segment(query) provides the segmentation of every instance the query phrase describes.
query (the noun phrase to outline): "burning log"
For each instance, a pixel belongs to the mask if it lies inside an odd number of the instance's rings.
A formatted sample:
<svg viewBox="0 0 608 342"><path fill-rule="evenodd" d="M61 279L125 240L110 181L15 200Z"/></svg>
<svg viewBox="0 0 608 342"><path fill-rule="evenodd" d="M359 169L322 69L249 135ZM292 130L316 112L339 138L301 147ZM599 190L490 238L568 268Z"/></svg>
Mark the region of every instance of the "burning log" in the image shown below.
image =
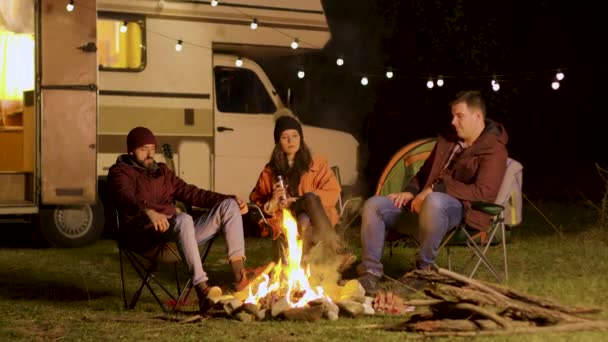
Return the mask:
<svg viewBox="0 0 608 342"><path fill-rule="evenodd" d="M340 301L336 303L340 310L340 315L353 318L364 315L364 309L363 304L355 301L349 300L343 300L345 301Z"/></svg>

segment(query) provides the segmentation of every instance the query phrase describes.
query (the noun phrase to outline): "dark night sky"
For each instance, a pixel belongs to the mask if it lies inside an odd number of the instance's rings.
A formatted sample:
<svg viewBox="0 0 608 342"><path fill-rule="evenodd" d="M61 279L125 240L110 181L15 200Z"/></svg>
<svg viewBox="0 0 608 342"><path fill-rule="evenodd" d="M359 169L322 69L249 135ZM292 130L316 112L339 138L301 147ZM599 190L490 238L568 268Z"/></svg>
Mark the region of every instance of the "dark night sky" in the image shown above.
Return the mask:
<svg viewBox="0 0 608 342"><path fill-rule="evenodd" d="M432 1L426 0L325 0L324 4L332 36L322 55L312 58L316 73L307 73L307 84L294 92L307 100L300 105L298 112L305 123L328 126L353 133L365 148L368 163L363 171L364 178L373 188L388 159L402 146L418 138L433 136L450 121L449 101L456 92L466 89L481 89L486 96L489 117L504 124L510 136L508 147L511 156L524 164L524 191L529 197L569 200L583 199L580 193L596 199L605 187L593 163L608 167L608 146L605 129L607 110L604 81L607 77L605 44L608 40L608 15L592 2L578 1L529 1L517 0L506 2L471 0ZM428 90L425 85L429 74L445 74L445 87ZM550 86L556 68L563 68L566 76L557 92ZM501 76L501 90L497 93L491 92L490 83L493 72ZM383 65L397 69L394 80L383 79ZM361 74L372 75L369 86L363 88L359 82ZM335 57L344 53L346 64L339 69L335 64Z"/></svg>

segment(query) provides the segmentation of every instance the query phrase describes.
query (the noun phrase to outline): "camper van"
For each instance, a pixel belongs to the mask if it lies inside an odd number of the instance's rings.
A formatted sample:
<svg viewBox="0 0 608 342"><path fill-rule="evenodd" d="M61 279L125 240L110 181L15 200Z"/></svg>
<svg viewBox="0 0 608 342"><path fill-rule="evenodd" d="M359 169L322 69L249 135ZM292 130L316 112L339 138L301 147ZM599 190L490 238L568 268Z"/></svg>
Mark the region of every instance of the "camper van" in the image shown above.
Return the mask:
<svg viewBox="0 0 608 342"><path fill-rule="evenodd" d="M231 1L129 0L5 0L0 3L0 177L0 220L35 218L44 236L52 245L69 247L85 245L99 238L103 225L103 189L109 168L126 149L126 136L133 127L146 126L156 134L159 144L157 161L165 162L185 181L203 188L247 198L272 151L274 120L281 115L294 115L279 96L285 91L276 89L257 60L287 57L319 50L331 38L320 0L235 0ZM357 142L352 135L331 129L304 125L306 140L313 151L327 156L331 164L339 167L343 185L353 185L357 178Z"/></svg>

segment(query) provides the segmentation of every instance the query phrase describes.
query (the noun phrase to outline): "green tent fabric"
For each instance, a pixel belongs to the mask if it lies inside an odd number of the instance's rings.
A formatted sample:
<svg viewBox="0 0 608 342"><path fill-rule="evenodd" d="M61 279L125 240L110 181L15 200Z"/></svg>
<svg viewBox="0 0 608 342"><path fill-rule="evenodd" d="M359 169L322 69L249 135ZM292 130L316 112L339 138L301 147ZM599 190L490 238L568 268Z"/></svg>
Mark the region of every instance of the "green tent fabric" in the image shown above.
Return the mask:
<svg viewBox="0 0 608 342"><path fill-rule="evenodd" d="M409 144L400 149L392 158L385 168L377 187L376 195L386 195L402 191L404 187L418 171L434 147L436 139L420 139Z"/></svg>

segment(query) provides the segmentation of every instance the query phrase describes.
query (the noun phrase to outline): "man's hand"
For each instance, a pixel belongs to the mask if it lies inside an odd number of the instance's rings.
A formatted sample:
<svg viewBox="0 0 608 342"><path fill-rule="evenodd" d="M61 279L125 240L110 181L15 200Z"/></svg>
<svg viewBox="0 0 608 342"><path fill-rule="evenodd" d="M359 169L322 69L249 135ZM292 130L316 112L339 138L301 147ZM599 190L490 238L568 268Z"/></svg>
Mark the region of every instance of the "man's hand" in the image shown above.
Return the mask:
<svg viewBox="0 0 608 342"><path fill-rule="evenodd" d="M155 230L160 232L164 232L168 230L169 226L168 216L157 212L156 211L151 209L146 209L145 212L149 218L153 225Z"/></svg>
<svg viewBox="0 0 608 342"><path fill-rule="evenodd" d="M238 197L235 198L235 199L239 207L241 215L243 215L247 214L248 210L248 208L247 203L240 198Z"/></svg>
<svg viewBox="0 0 608 342"><path fill-rule="evenodd" d="M423 203L426 198L432 191L433 190L429 187L420 192L412 201L411 208L412 211L417 213L419 214Z"/></svg>
<svg viewBox="0 0 608 342"><path fill-rule="evenodd" d="M391 199L396 208L401 208L407 204L408 202L414 198L413 194L409 192L402 192L400 193L395 193L387 195L387 198Z"/></svg>

